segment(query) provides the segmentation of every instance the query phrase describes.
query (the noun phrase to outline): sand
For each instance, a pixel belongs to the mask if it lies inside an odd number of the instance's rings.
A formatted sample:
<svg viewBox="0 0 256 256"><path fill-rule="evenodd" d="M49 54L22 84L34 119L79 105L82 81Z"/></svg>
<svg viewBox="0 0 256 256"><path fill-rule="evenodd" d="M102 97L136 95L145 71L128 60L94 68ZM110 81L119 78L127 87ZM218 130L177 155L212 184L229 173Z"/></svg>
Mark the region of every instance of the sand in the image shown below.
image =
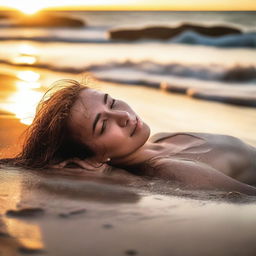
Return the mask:
<svg viewBox="0 0 256 256"><path fill-rule="evenodd" d="M33 171L3 167L0 170L0 255L50 255L55 256L62 255L111 255L149 255L156 256L172 255L177 256L192 255L233 255L255 255L256 251L255 237L256 231L256 198L235 193L213 192L194 192L181 190L168 182L140 179L133 181L128 179L123 182L119 179L88 173L79 174L61 173L50 174L51 170L47 173L40 173ZM251 144L256 146L256 108L241 107L215 102L209 102L201 100L141 87L127 86L98 82L94 86L110 93L114 97L118 97L128 101L137 112L151 126L152 134L162 131L200 131L234 135ZM16 142L19 135L25 128L18 120L10 116L1 116L0 121L0 129L1 155L8 156L15 153L18 149Z"/></svg>
<svg viewBox="0 0 256 256"><path fill-rule="evenodd" d="M105 184L104 178L99 182L60 176L50 176L22 170L6 169L0 171L1 184L0 189L0 246L2 255L20 255L21 251L35 255L112 255L221 255L255 255L256 249L255 241L256 225L256 209L255 198L233 194L208 192L199 192L192 197L193 193L187 191L187 196L176 188L152 182L147 185L132 184L124 186Z"/></svg>

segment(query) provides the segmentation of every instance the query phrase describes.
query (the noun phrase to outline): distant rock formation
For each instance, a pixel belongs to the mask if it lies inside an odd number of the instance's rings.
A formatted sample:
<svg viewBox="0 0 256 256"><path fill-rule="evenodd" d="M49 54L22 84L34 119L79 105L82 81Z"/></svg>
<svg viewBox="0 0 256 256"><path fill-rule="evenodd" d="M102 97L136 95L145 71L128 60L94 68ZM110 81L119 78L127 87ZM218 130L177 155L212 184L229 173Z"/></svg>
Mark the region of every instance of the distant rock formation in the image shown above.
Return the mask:
<svg viewBox="0 0 256 256"><path fill-rule="evenodd" d="M188 31L193 31L198 33L202 35L217 37L232 34L240 34L243 32L237 28L233 28L226 26L204 26L189 24L183 24L175 28L170 27L158 26L150 27L139 29L126 29L110 30L109 33L111 39L118 40L127 40L132 41L142 39L158 39L167 40L172 38L178 35L183 32Z"/></svg>
<svg viewBox="0 0 256 256"><path fill-rule="evenodd" d="M10 26L21 27L82 27L86 25L82 20L77 19L69 17L47 14L36 14L38 15L30 16L20 16L16 19L15 19L13 24Z"/></svg>

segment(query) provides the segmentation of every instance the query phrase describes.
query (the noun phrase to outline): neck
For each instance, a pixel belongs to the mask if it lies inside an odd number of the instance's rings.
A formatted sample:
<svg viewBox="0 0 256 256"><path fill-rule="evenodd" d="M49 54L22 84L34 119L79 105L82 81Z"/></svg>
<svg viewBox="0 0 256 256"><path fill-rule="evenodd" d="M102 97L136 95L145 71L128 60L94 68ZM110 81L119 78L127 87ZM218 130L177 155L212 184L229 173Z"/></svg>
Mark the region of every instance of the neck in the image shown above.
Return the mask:
<svg viewBox="0 0 256 256"><path fill-rule="evenodd" d="M146 161L152 157L158 154L162 148L162 145L150 142L146 142L145 144L133 152L128 155L121 157L112 159L111 162L114 165L129 166L136 165L142 163Z"/></svg>

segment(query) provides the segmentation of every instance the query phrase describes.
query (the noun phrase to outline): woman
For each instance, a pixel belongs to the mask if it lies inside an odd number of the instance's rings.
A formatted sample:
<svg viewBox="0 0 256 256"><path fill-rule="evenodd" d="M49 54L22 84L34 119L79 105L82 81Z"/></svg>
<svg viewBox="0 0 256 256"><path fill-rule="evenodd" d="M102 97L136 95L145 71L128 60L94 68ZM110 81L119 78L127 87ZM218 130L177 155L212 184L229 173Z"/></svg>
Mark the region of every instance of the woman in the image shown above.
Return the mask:
<svg viewBox="0 0 256 256"><path fill-rule="evenodd" d="M27 131L27 135L22 152L15 160L16 165L35 168L43 168L47 167L62 168L73 162L83 168L98 171L110 170L109 166L121 167L136 175L155 177L170 180L187 188L232 191L236 191L250 195L256 195L256 188L242 182L256 182L256 149L238 139L231 136L201 133L159 133L149 139L150 129L125 101L115 99L105 93L92 89L73 80L62 80L57 82L63 86L49 96L49 91L40 103L34 121Z"/></svg>

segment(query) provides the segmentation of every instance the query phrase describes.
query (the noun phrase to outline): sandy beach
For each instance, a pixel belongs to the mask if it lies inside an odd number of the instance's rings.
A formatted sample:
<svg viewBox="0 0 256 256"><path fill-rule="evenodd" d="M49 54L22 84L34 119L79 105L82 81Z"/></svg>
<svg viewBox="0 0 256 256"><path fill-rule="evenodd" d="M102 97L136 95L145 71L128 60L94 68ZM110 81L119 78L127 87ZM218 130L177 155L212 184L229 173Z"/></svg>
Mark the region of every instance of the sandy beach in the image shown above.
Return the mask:
<svg viewBox="0 0 256 256"><path fill-rule="evenodd" d="M136 182L123 182L109 177L86 174L52 174L12 168L8 167L2 167L0 173L0 255L23 255L27 254L38 255L130 255L226 255L255 255L256 249L255 243L256 223L256 198L235 193L182 191L168 182L140 179ZM179 94L173 94L154 89L109 83L94 80L94 87L107 92L116 97L126 100L150 126L152 134L162 131L196 131L229 134L239 137L251 145L256 145L256 110L248 107L241 107L215 102L209 102L197 99L193 99ZM10 156L19 150L16 141L27 126L13 116L2 115L0 121L1 155ZM67 77L81 79L81 75L62 74L60 78ZM56 73L53 77L48 73L50 81L56 79Z"/></svg>
<svg viewBox="0 0 256 256"><path fill-rule="evenodd" d="M177 196L173 196L171 187L165 187L165 192L149 192L157 184L152 184L147 187L139 188L102 184L88 181L69 179L62 177L51 177L36 173L11 170L1 170L1 241L1 255L21 255L25 254L42 255L181 255L255 255L255 241L256 211L255 198L238 198L234 196L215 195L211 194L210 200Z"/></svg>
<svg viewBox="0 0 256 256"><path fill-rule="evenodd" d="M91 87L108 93L127 102L151 129L151 135L160 132L200 132L232 135L256 147L256 53L255 12L125 12L53 11L42 17L20 17L14 12L0 14L0 158L13 157L20 152L23 139L22 135L33 118L36 106L43 94L55 80L64 78L90 82ZM154 256L256 256L256 197L235 192L207 191L192 191L182 189L170 181L159 180L136 176L123 177L124 170L116 169L111 173L90 172L82 169L64 168L58 171L51 169L39 171L3 166L0 166L0 256L32 255L63 256L118 256L125 255Z"/></svg>

